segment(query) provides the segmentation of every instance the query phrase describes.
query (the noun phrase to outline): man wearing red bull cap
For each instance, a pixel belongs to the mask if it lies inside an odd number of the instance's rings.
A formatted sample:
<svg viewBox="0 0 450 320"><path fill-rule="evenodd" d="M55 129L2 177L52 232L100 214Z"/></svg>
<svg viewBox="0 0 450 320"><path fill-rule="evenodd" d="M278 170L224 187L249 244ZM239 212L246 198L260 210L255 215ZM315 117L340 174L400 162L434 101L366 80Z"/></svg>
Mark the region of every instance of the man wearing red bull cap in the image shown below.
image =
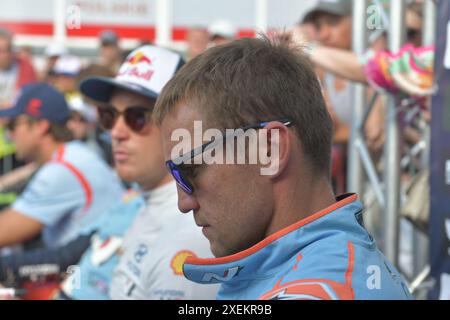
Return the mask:
<svg viewBox="0 0 450 320"><path fill-rule="evenodd" d="M100 296L100 290L109 291L109 297L113 299L213 299L218 288L194 284L183 277L182 264L187 257L204 255L211 256L208 243L199 230L193 225L191 217L181 215L177 207L176 185L164 165L159 129L151 123L151 114L153 106L163 87L183 64L182 56L168 50L152 46L145 46L137 49L128 56L115 78L99 77L91 77L83 80L80 87L82 93L98 103L100 125L110 132L116 169L118 173L124 180L137 182L145 202L140 203L136 214L136 207L132 205L128 211L111 216L98 233L95 242L79 262L83 276L79 288L72 286L70 281L65 283L63 290L66 295L76 299L95 298L106 298L104 294ZM135 220L123 218L125 214Z"/></svg>
<svg viewBox="0 0 450 320"><path fill-rule="evenodd" d="M0 281L12 280L16 282L29 278L29 273L23 274L21 270L33 270L33 276L42 275L39 266L48 264L62 271L78 260L79 271L64 281L59 298L94 300L113 298L136 299L142 298L163 299L209 299L214 297L217 288L190 283L182 275L182 264L187 256L210 255L207 243L193 226L186 228L191 219L180 215L176 207L176 188L165 170L161 155L158 130L151 125L149 115L155 99L162 87L179 68L183 62L177 54L153 47L143 47L132 53L116 78L100 77L87 78L81 85L82 92L95 99L101 106L99 119L102 126L111 132L117 173L128 182L135 182L141 189L141 197L134 197L127 193L109 210L95 221L96 230L92 237L81 237L64 246L49 250L32 251L27 254L0 259ZM136 75L149 73L155 74L155 81L146 82ZM117 284L110 289L114 271L119 263L112 282ZM121 284L131 282L133 290ZM138 58L144 53L147 59ZM140 277L135 276L136 271L140 273ZM155 62L149 65L150 58ZM81 275L77 283L77 275Z"/></svg>

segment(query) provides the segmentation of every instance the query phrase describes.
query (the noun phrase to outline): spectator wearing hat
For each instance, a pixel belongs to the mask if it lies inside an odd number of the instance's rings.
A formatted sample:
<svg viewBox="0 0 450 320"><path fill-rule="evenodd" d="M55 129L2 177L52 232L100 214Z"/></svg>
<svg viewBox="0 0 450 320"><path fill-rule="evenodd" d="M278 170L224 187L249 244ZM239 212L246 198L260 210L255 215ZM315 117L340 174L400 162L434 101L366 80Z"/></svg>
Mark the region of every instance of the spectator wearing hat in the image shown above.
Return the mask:
<svg viewBox="0 0 450 320"><path fill-rule="evenodd" d="M70 111L70 117L67 123L67 127L71 132L74 138L75 139L84 142L89 148L100 156L105 162L109 161L96 136L97 114L94 106L90 105L83 99L81 95L77 95L75 96L71 96L68 102Z"/></svg>
<svg viewBox="0 0 450 320"><path fill-rule="evenodd" d="M89 136L91 126L89 125L91 124L95 126L97 119L96 111L93 106L86 103L80 96L72 98L69 104L71 115L68 121L67 126L72 133L74 138L78 140L86 142Z"/></svg>
<svg viewBox="0 0 450 320"><path fill-rule="evenodd" d="M52 83L54 77L52 71L59 57L68 54L68 50L61 44L57 42L53 42L47 46L44 53L45 58L45 62L44 67L39 77L40 80L45 82Z"/></svg>
<svg viewBox="0 0 450 320"><path fill-rule="evenodd" d="M350 46L333 46L328 43L320 43L318 35L317 22L313 20L314 14L307 14L297 27L298 40L303 41L319 41L312 47L311 56L312 61L321 68L347 79L360 82L366 82L366 77L363 70L363 64L377 52L384 50L388 50L387 46L386 31L371 33L369 37L370 46L364 57L360 57L351 51ZM422 19L421 4L416 2L411 2L407 7L405 14L406 38L406 43L414 47L418 47L422 45ZM312 30L314 34L307 35L306 29ZM388 7L380 9L388 10Z"/></svg>
<svg viewBox="0 0 450 320"><path fill-rule="evenodd" d="M212 46L222 45L232 41L236 38L237 31L234 25L230 21L226 20L218 20L209 25L208 32L210 36L210 41Z"/></svg>
<svg viewBox="0 0 450 320"><path fill-rule="evenodd" d="M332 175L334 188L338 192L344 192L346 188L347 147L350 135L350 130L352 123L352 113L354 94L350 81L324 68L320 64L316 64L316 71L323 85L326 102L334 124L332 163ZM352 1L342 0L318 0L314 5L302 18L300 24L304 37L307 33L314 38L306 39L313 43L312 50L324 46L338 50L350 50L352 43ZM374 153L378 153L381 148L384 139L383 132L383 108L382 101L378 99L368 119L365 130L370 150ZM311 55L311 59L315 60L315 56Z"/></svg>
<svg viewBox="0 0 450 320"><path fill-rule="evenodd" d="M124 180L138 183L144 201L136 207L132 207L108 220L108 227L101 230L98 234L97 245L92 246L80 262L82 272L89 275L79 289L68 286L63 286L65 293L71 297L82 299L96 297L118 299L213 299L218 288L214 286L202 286L189 281L182 276L182 263L188 256L211 255L208 243L199 230L189 223L190 219L179 212L176 201L176 185L166 169L162 153L161 132L152 124L151 115L154 104L164 86L185 63L180 55L165 49L147 45L134 50L126 59L115 78L99 77L89 77L82 81L80 87L81 92L95 101L98 106L99 122L111 135L116 170ZM109 255L105 257L100 245L105 242L112 245ZM127 215L128 224L124 223L125 211ZM97 280L100 285L92 284ZM90 276L93 280L88 282Z"/></svg>
<svg viewBox="0 0 450 320"><path fill-rule="evenodd" d="M113 166L114 161L112 153L111 139L109 133L102 128L96 120L95 125L94 134L95 146L100 148L102 156L107 163L111 166ZM113 77L116 75L108 67L94 62L90 64L86 67L82 69L78 77L78 83L77 88L79 88L79 85L82 79L92 76ZM84 102L91 106L95 106L96 102L88 97L82 94L83 102Z"/></svg>
<svg viewBox="0 0 450 320"><path fill-rule="evenodd" d="M11 207L0 212L0 247L23 243L42 232L45 246L52 247L64 244L77 237L82 230L88 230L91 223L121 195L122 187L119 180L108 166L99 157L80 142L70 141L72 136L66 125L70 112L63 95L46 83L36 83L23 87L14 107L0 111L0 117L9 119L8 128L11 138L15 144L17 157L22 160L36 163L39 167L38 171L32 179L20 197L13 203Z"/></svg>
<svg viewBox="0 0 450 320"><path fill-rule="evenodd" d="M342 39L341 35L337 33L339 29L327 25L325 17L335 15L336 19L346 13L351 12L351 1L320 1L311 11L306 14L301 23L301 28L307 25L314 27L316 36L309 39L318 42L312 46L310 54L311 59L318 68L325 83L326 93L330 99L338 133L336 141L344 141L348 139L349 121L351 117L351 106L343 110L336 106L345 106L334 99L340 94L334 89L330 78L334 77L335 81L344 83L342 79L370 84L375 88L381 87L371 77L385 78L377 71L386 68L391 62L383 63L383 68L373 67L386 56L387 50L386 32L378 30L369 35L369 48L362 57L351 51L350 40L346 36ZM379 98L368 119L365 132L368 146L373 155L379 154L384 143L384 106ZM420 46L422 39L422 19L421 4L417 2L410 2L407 7L405 14L406 40L409 51L415 51L414 47ZM430 88L424 84L424 88L404 88L411 94L425 95L430 93ZM344 16L347 21L347 29L351 20L348 14ZM385 4L381 9L389 11L389 4ZM368 94L373 92L372 88L368 88ZM410 135L407 130L406 135L407 141ZM386 85L392 92L393 86ZM305 33L303 29L303 34L299 38L304 38ZM344 35L350 35L347 31ZM401 55L399 51L396 55Z"/></svg>
<svg viewBox="0 0 450 320"><path fill-rule="evenodd" d="M64 94L71 94L78 91L77 84L77 78L82 68L82 64L80 59L76 56L70 55L63 55L58 57L53 67L50 72L54 78L52 85L59 91Z"/></svg>
<svg viewBox="0 0 450 320"><path fill-rule="evenodd" d="M96 120L97 120L95 107L84 101L82 96L78 89L79 76L82 69L81 61L78 57L70 55L61 55L56 61L51 73L53 79L52 83L55 88L63 94L70 109L70 116L66 126L71 132L74 139L82 141L100 156L106 160L104 153L98 144L95 137Z"/></svg>
<svg viewBox="0 0 450 320"><path fill-rule="evenodd" d="M315 26L316 31L315 35L317 38L312 40L316 41L321 45L348 50L351 48L352 36L352 1L342 0L331 1L329 0L321 0L316 2L312 9L306 13L302 20L302 24L311 24ZM336 77L334 74L325 72L318 73L322 79L328 101L331 106L331 110L335 116L335 124L340 124L336 127L345 126L344 134L342 134L336 139L338 143L346 143L348 139L348 127L351 123L352 98L353 100L352 90L349 82L340 77Z"/></svg>
<svg viewBox="0 0 450 320"><path fill-rule="evenodd" d="M119 46L119 39L117 33L111 30L104 30L100 35L100 49L99 64L100 64L109 68L114 75L118 72L119 68L123 61L123 56L121 50Z"/></svg>

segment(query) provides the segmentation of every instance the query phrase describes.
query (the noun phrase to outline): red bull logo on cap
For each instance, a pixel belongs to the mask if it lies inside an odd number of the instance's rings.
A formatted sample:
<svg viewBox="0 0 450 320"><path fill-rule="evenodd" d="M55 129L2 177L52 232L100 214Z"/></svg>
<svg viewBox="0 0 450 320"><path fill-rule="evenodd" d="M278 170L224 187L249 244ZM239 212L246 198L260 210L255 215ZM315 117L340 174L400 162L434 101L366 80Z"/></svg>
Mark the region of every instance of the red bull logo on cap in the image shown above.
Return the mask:
<svg viewBox="0 0 450 320"><path fill-rule="evenodd" d="M150 65L154 64L153 63L151 59L146 56L140 51L139 50L136 54L128 58L126 61L127 62L133 65L140 63L146 63Z"/></svg>
<svg viewBox="0 0 450 320"><path fill-rule="evenodd" d="M129 77L129 76L149 81L155 72L149 68L153 66L153 60L147 56L140 50L133 55L127 58L123 66L119 72L118 76L125 76Z"/></svg>

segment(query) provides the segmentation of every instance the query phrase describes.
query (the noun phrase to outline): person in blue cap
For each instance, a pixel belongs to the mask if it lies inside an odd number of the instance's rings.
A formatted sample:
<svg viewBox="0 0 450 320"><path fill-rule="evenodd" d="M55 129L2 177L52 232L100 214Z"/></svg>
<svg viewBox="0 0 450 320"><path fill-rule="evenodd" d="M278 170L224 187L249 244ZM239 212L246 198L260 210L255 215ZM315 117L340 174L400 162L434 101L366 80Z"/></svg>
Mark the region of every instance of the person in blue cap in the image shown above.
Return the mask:
<svg viewBox="0 0 450 320"><path fill-rule="evenodd" d="M208 243L196 226L191 223L191 217L181 215L176 204L176 184L165 168L162 152L161 133L151 120L152 109L164 86L184 64L182 57L178 54L169 50L146 44L130 53L114 78L102 77L88 77L81 82L80 91L99 105L99 121L103 128L110 132L114 157L117 171L124 180L137 182L142 197L141 202L133 201L126 208L111 214L111 219L102 224L100 230L94 235L92 244L80 260L79 264L81 277L78 283L76 274L63 284L62 291L66 296L76 299L111 299L115 300L168 299L213 299L218 287L200 285L183 278L182 263L188 256L211 256Z"/></svg>
<svg viewBox="0 0 450 320"><path fill-rule="evenodd" d="M21 160L36 163L40 168L19 198L10 207L0 212L0 248L25 242L42 232L43 242L46 247L55 247L63 245L78 237L82 230L88 230L90 225L123 193L122 184L111 168L81 142L71 141L71 135L66 126L70 113L63 95L46 83L35 83L23 87L13 107L0 111L0 117L10 119L7 125L11 139L15 143L17 157Z"/></svg>

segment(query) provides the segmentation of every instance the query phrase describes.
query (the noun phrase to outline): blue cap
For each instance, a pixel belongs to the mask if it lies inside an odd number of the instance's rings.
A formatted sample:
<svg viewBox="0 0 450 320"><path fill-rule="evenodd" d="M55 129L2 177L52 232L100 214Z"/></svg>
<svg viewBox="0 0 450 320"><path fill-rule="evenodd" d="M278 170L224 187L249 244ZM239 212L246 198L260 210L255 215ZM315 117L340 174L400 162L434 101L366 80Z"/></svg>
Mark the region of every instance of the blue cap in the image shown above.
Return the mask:
<svg viewBox="0 0 450 320"><path fill-rule="evenodd" d="M37 119L47 119L50 123L61 124L65 124L69 118L70 114L69 108L63 95L51 86L45 83L40 82L23 86L12 108L0 110L0 118L14 118L20 115L27 115L32 118Z"/></svg>

